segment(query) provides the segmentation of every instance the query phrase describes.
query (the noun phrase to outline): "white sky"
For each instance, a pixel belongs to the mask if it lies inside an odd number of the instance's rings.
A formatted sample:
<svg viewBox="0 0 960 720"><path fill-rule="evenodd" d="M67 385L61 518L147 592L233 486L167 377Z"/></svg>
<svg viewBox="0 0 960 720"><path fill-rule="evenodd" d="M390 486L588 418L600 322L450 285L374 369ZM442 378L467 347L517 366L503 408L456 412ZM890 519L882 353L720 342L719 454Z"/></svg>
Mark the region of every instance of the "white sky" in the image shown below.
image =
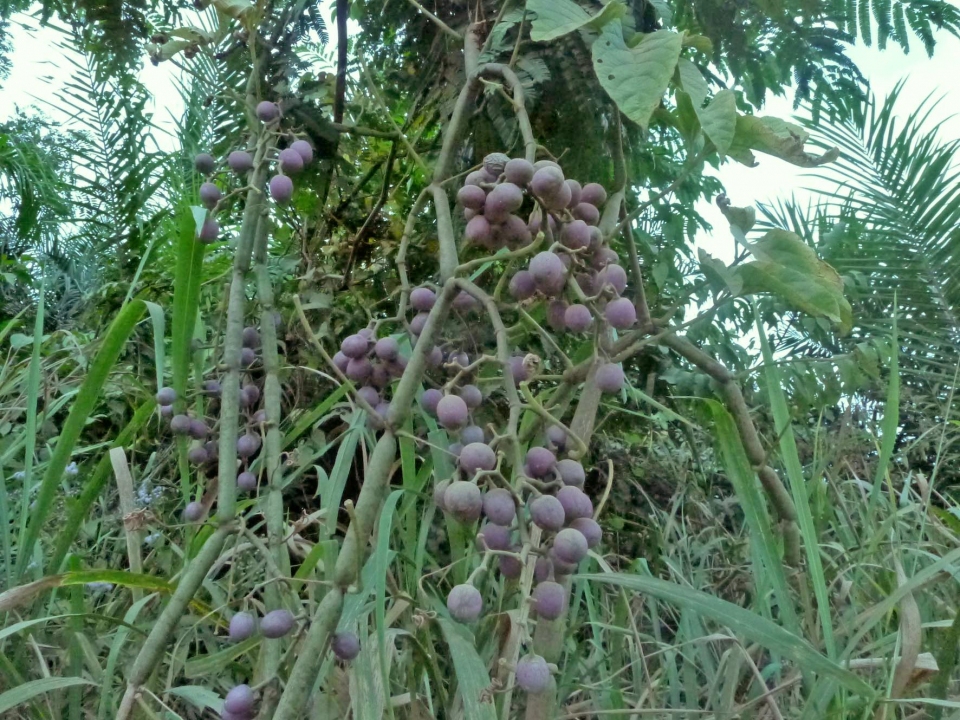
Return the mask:
<svg viewBox="0 0 960 720"><path fill-rule="evenodd" d="M960 40L940 31L934 57L928 59L919 41L912 37L911 52L905 55L891 42L885 51L857 46L851 49L850 55L870 82L875 93L882 98L903 78L908 78L901 97L901 113L906 114L930 95L943 98L932 119L944 121L942 132L945 139L960 138L960 93L949 93L960 71ZM69 118L55 98L72 71L64 51L58 48L59 33L48 28L40 28L32 18L22 15L14 19L13 32L12 73L0 91L0 120L10 117L16 109L35 105L53 119L69 124ZM811 195L803 189L811 184L804 170L774 158L758 154L759 167L750 169L733 162L724 163L718 174L733 205L743 206L788 197L793 193L805 201ZM176 68L170 63L162 63L158 68L145 61L140 79L154 96L155 120L162 126L168 124L171 117L180 114L182 106L172 78ZM733 256L733 244L724 219L714 205L703 203L699 210L714 226L714 232L698 237L698 244L728 263ZM791 98L772 98L762 113L787 119L792 115ZM335 27L330 21L330 3L324 3L324 14L332 33Z"/></svg>

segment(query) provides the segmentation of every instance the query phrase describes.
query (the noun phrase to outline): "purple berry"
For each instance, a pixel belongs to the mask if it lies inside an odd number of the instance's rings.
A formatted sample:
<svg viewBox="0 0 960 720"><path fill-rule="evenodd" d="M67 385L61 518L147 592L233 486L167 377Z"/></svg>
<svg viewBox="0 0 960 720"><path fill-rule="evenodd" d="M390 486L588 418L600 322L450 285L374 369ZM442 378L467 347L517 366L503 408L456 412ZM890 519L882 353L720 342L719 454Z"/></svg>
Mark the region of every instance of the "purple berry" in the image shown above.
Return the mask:
<svg viewBox="0 0 960 720"><path fill-rule="evenodd" d="M578 565L569 563L559 558L556 554L555 549L551 549L549 553L549 557L554 576L570 575L576 572L578 568Z"/></svg>
<svg viewBox="0 0 960 720"><path fill-rule="evenodd" d="M461 454L464 446L461 442L454 442L447 447L448 452L459 460Z"/></svg>
<svg viewBox="0 0 960 720"><path fill-rule="evenodd" d="M474 310L479 306L479 302L471 295L465 291L461 291L454 299L452 304L454 308L460 312L468 312Z"/></svg>
<svg viewBox="0 0 960 720"><path fill-rule="evenodd" d="M526 381L530 379L530 374L526 364L524 362L524 356L512 356L510 359L510 368L515 384L518 384Z"/></svg>
<svg viewBox="0 0 960 720"><path fill-rule="evenodd" d="M550 560L544 557L541 557L536 560L534 571L534 578L535 582L539 583L543 582L549 578L552 571L551 563Z"/></svg>
<svg viewBox="0 0 960 720"><path fill-rule="evenodd" d="M161 417L168 418L173 415L173 409L172 405L160 405L160 413Z"/></svg>
<svg viewBox="0 0 960 720"><path fill-rule="evenodd" d="M188 451L187 456L189 462L194 465L202 465L209 459L207 452L203 446L194 446Z"/></svg>
<svg viewBox="0 0 960 720"><path fill-rule="evenodd" d="M579 304L574 304L567 307L564 316L564 322L567 328L573 332L581 333L587 331L591 326L593 322L593 317L589 310L585 305Z"/></svg>
<svg viewBox="0 0 960 720"><path fill-rule="evenodd" d="M213 218L208 217L204 221L198 235L198 239L206 245L215 241L219 235L220 227L219 223Z"/></svg>
<svg viewBox="0 0 960 720"><path fill-rule="evenodd" d="M464 183L466 185L473 185L478 187L482 184L491 183L496 179L491 180L486 172L482 169L469 173L466 177Z"/></svg>
<svg viewBox="0 0 960 720"><path fill-rule="evenodd" d="M548 620L556 620L566 611L567 593L563 586L553 581L546 581L538 584L534 589L532 593L533 606L538 616Z"/></svg>
<svg viewBox="0 0 960 720"><path fill-rule="evenodd" d="M536 290L536 285L534 277L529 271L521 270L514 274L509 284L509 290L512 297L518 301L522 301L528 299L533 296Z"/></svg>
<svg viewBox="0 0 960 720"><path fill-rule="evenodd" d="M522 247L528 245L532 240L532 234L526 222L516 215L510 214L500 227L500 233L503 240L512 245Z"/></svg>
<svg viewBox="0 0 960 720"><path fill-rule="evenodd" d="M588 552L588 546L587 541L583 534L578 530L571 528L566 528L559 531L554 539L553 548L554 553L561 561L575 565L585 558Z"/></svg>
<svg viewBox="0 0 960 720"><path fill-rule="evenodd" d="M566 485L557 492L557 497L564 509L565 515L565 519L568 524L577 519L592 517L594 509L592 502L589 497L578 487L571 485Z"/></svg>
<svg viewBox="0 0 960 720"><path fill-rule="evenodd" d="M564 177L562 172L558 167L547 166L536 170L530 184L533 192L542 199L555 198L561 191L564 186Z"/></svg>
<svg viewBox="0 0 960 720"><path fill-rule="evenodd" d="M442 351L438 346L434 346L428 355L427 360L428 366L431 368L439 368L443 363L443 355Z"/></svg>
<svg viewBox="0 0 960 720"><path fill-rule="evenodd" d="M632 326L636 322L637 316L635 307L632 300L625 298L619 298L608 303L604 311L605 317L608 323L613 327L620 330L626 329Z"/></svg>
<svg viewBox="0 0 960 720"><path fill-rule="evenodd" d="M547 196L543 196L542 199L547 208L552 211L558 212L569 206L572 199L572 191L571 187L564 183L555 195Z"/></svg>
<svg viewBox="0 0 960 720"><path fill-rule="evenodd" d="M451 481L449 480L444 480L435 484L434 488L433 497L434 504L446 513L447 510L444 499L446 490L450 487Z"/></svg>
<svg viewBox="0 0 960 720"><path fill-rule="evenodd" d="M564 527L565 517L563 507L556 497L549 495L542 495L534 500L530 505L530 512L534 523L543 530L550 531L557 531Z"/></svg>
<svg viewBox="0 0 960 720"><path fill-rule="evenodd" d="M293 615L287 609L278 609L268 613L261 619L261 632L265 638L276 639L285 636L293 629L295 622Z"/></svg>
<svg viewBox="0 0 960 720"><path fill-rule="evenodd" d="M489 221L482 215L476 215L468 221L464 231L464 236L467 242L473 245L485 246L490 242L492 235L492 229Z"/></svg>
<svg viewBox="0 0 960 720"><path fill-rule="evenodd" d="M523 565L517 557L510 555L498 555L499 572L506 578L511 579L516 579L521 576L523 569Z"/></svg>
<svg viewBox="0 0 960 720"><path fill-rule="evenodd" d="M571 192L571 199L567 207L573 208L581 202L582 186L577 180L572 179L568 179L565 181Z"/></svg>
<svg viewBox="0 0 960 720"><path fill-rule="evenodd" d="M554 454L546 448L540 447L531 447L526 454L525 462L531 476L535 478L542 478L548 475L554 468L556 464L556 458Z"/></svg>
<svg viewBox="0 0 960 720"><path fill-rule="evenodd" d="M484 208L484 216L491 222L500 223L505 221L508 215L519 209L523 202L523 192L519 187L511 183L503 183L496 186L486 197Z"/></svg>
<svg viewBox="0 0 960 720"><path fill-rule="evenodd" d="M535 173L534 166L525 159L521 158L515 158L508 161L504 167L504 171L507 181L519 186L524 187L531 181Z"/></svg>
<svg viewBox="0 0 960 720"><path fill-rule="evenodd" d="M543 657L536 655L526 655L518 661L515 670L516 684L527 693L536 694L544 692L550 684L551 678L550 670Z"/></svg>
<svg viewBox="0 0 960 720"><path fill-rule="evenodd" d="M439 423L447 430L458 430L467 424L469 413L467 405L460 396L452 395L446 395L439 402L436 410Z"/></svg>
<svg viewBox="0 0 960 720"><path fill-rule="evenodd" d="M177 400L177 395L174 389L169 387L165 387L160 389L156 396L157 403L162 406L168 406L173 404Z"/></svg>
<svg viewBox="0 0 960 720"><path fill-rule="evenodd" d="M567 441L567 433L565 429L558 425L552 425L547 428L546 435L547 441L555 447L559 451L565 449Z"/></svg>
<svg viewBox="0 0 960 720"><path fill-rule="evenodd" d="M290 201L293 195L294 187L292 180L287 175L276 175L271 178L269 185L270 195L278 204L285 205Z"/></svg>
<svg viewBox="0 0 960 720"><path fill-rule="evenodd" d="M297 174L303 170L304 162L302 157L299 152L291 148L281 150L278 156L278 163L281 170L284 174L289 175Z"/></svg>
<svg viewBox="0 0 960 720"><path fill-rule="evenodd" d="M356 658L359 654L361 648L358 636L352 632L342 631L334 634L332 640L331 646L334 653L338 660L349 662Z"/></svg>
<svg viewBox="0 0 960 720"><path fill-rule="evenodd" d="M560 332L566 328L566 313L568 306L566 302L562 299L557 299L550 302L547 308L546 315L547 324L555 331Z"/></svg>
<svg viewBox="0 0 960 720"><path fill-rule="evenodd" d="M349 360L345 374L350 381L359 382L364 382L372 375L372 364L364 357Z"/></svg>
<svg viewBox="0 0 960 720"><path fill-rule="evenodd" d="M560 242L566 247L575 250L589 247L591 234L589 226L582 220L577 219L563 227L560 234Z"/></svg>
<svg viewBox="0 0 960 720"><path fill-rule="evenodd" d="M259 435L247 433L239 437L237 441L237 453L239 457L244 458L250 457L258 451L261 443Z"/></svg>
<svg viewBox="0 0 960 720"><path fill-rule="evenodd" d="M364 400L369 405L374 408L380 404L380 396L376 389L370 386L363 386L358 391L358 396Z"/></svg>
<svg viewBox="0 0 960 720"><path fill-rule="evenodd" d="M349 336L342 341L340 351L348 358L355 359L362 358L367 354L368 348L368 340L361 335L355 334Z"/></svg>
<svg viewBox="0 0 960 720"><path fill-rule="evenodd" d="M620 265L614 264L609 264L602 268L598 273L598 282L602 287L607 286L611 286L618 295L624 291L627 283L627 276L625 271Z"/></svg>
<svg viewBox="0 0 960 720"><path fill-rule="evenodd" d="M267 123L274 121L279 117L279 108L276 103L268 101L261 101L256 108L256 115L262 122Z"/></svg>
<svg viewBox="0 0 960 720"><path fill-rule="evenodd" d="M516 509L514 500L512 494L507 490L503 488L496 488L487 492L483 497L483 512L491 522L498 526L510 526L516 515Z"/></svg>
<svg viewBox="0 0 960 720"><path fill-rule="evenodd" d="M482 598L478 590L470 584L463 584L453 587L447 598L447 607L452 617L461 622L467 623L475 621L479 616L483 608Z"/></svg>
<svg viewBox="0 0 960 720"><path fill-rule="evenodd" d="M432 289L425 287L418 287L413 290L410 295L410 303L413 308L419 312L429 312L433 307L436 301L436 294Z"/></svg>
<svg viewBox="0 0 960 720"><path fill-rule="evenodd" d="M468 384L463 386L458 393L459 395L470 409L475 409L481 405L483 401L483 396L481 391L476 385Z"/></svg>
<svg viewBox="0 0 960 720"><path fill-rule="evenodd" d="M475 484L464 481L454 481L447 489L444 495L444 505L447 511L463 523L473 523L479 518L482 508L482 498L480 490Z"/></svg>
<svg viewBox="0 0 960 720"><path fill-rule="evenodd" d="M583 466L578 461L570 459L563 459L558 462L556 468L558 474L562 482L566 485L578 487L582 487L585 482L585 472Z"/></svg>
<svg viewBox="0 0 960 720"><path fill-rule="evenodd" d="M602 392L611 394L619 392L622 388L624 383L624 374L622 368L619 364L607 363L600 366L596 372L595 379L597 385Z"/></svg>
<svg viewBox="0 0 960 720"><path fill-rule="evenodd" d="M258 387L254 385L246 385L241 389L240 396L240 402L243 407L252 407L260 400L260 391Z"/></svg>
<svg viewBox="0 0 960 720"><path fill-rule="evenodd" d="M214 460L218 458L219 454L219 449L217 441L212 440L205 443L204 447L210 460Z"/></svg>
<svg viewBox="0 0 960 720"><path fill-rule="evenodd" d="M431 388L424 391L420 399L421 405L427 413L433 416L436 416L439 403L443 397L441 391Z"/></svg>
<svg viewBox="0 0 960 720"><path fill-rule="evenodd" d="M256 327L248 326L243 329L241 339L242 337L242 346L254 349L258 348L260 345L260 336Z"/></svg>
<svg viewBox="0 0 960 720"><path fill-rule="evenodd" d="M465 185L458 191L457 200L464 208L476 211L481 210L484 206L486 195L485 191L477 185Z"/></svg>
<svg viewBox="0 0 960 720"><path fill-rule="evenodd" d="M496 466L496 453L487 445L481 442L476 442L465 445L461 451L459 460L461 468L467 476L471 477L480 470L486 471L493 470Z"/></svg>
<svg viewBox="0 0 960 720"><path fill-rule="evenodd" d="M209 182L205 182L200 186L199 193L199 197L202 205L211 210L215 207L222 197L222 193L216 184Z"/></svg>
<svg viewBox="0 0 960 720"><path fill-rule="evenodd" d="M216 164L214 159L209 153L198 153L194 159L194 165L196 170L201 174L208 175L214 172Z"/></svg>
<svg viewBox="0 0 960 720"><path fill-rule="evenodd" d="M604 188L597 183L589 183L582 188L580 203L588 203L597 208L601 207L605 203L607 198L607 194Z"/></svg>
<svg viewBox="0 0 960 720"><path fill-rule="evenodd" d="M305 166L310 164L313 159L313 147L307 140L296 140L290 145L290 149L296 151L301 157L302 161Z"/></svg>
<svg viewBox="0 0 960 720"><path fill-rule="evenodd" d="M485 524L478 535L479 545L481 550L488 548L492 550L506 550L510 547L511 541L511 532L509 528L498 524Z"/></svg>
<svg viewBox="0 0 960 720"><path fill-rule="evenodd" d="M191 420L187 415L179 414L172 417L170 424L170 429L174 434L185 435L189 433L190 429Z"/></svg>
<svg viewBox="0 0 960 720"><path fill-rule="evenodd" d="M209 433L209 429L205 422L199 419L191 419L188 434L193 438L201 440L206 439Z"/></svg>
<svg viewBox="0 0 960 720"><path fill-rule="evenodd" d="M572 214L576 219L582 221L591 226L596 226L600 218L600 213L596 206L582 202L572 209Z"/></svg>
<svg viewBox="0 0 960 720"><path fill-rule="evenodd" d="M234 687L228 692L225 698L223 706L226 711L239 715L244 715L252 712L255 702L255 697L253 692L249 685L243 684Z"/></svg>
<svg viewBox="0 0 960 720"><path fill-rule="evenodd" d="M235 172L239 174L243 174L249 172L253 166L253 157L247 152L238 150L230 152L227 162L229 167Z"/></svg>
<svg viewBox="0 0 960 720"><path fill-rule="evenodd" d="M549 251L539 252L530 262L529 270L538 288L542 289L546 287L551 289L556 286L558 280L562 281L565 271L563 263L557 254Z"/></svg>
<svg viewBox="0 0 960 720"><path fill-rule="evenodd" d="M197 522L203 517L204 511L203 505L200 502L194 501L189 503L188 503L183 512L183 517L186 522Z"/></svg>
<svg viewBox="0 0 960 720"><path fill-rule="evenodd" d="M591 549L599 545L602 539L602 530L599 524L591 518L587 517L583 517L575 520L570 524L570 527L577 530L583 534L587 541L588 547Z"/></svg>
<svg viewBox="0 0 960 720"><path fill-rule="evenodd" d="M474 443L485 443L485 435L482 427L475 425L470 425L462 429L459 436L460 442L464 444L465 446Z"/></svg>
<svg viewBox="0 0 960 720"><path fill-rule="evenodd" d="M256 620L252 614L245 612L238 612L230 619L229 630L229 639L235 642L239 642L247 639L253 635L256 629Z"/></svg>
<svg viewBox="0 0 960 720"><path fill-rule="evenodd" d="M256 490L258 484L257 477L254 473L247 471L243 471L237 477L237 487L242 490L248 492L252 492Z"/></svg>
<svg viewBox="0 0 960 720"><path fill-rule="evenodd" d="M422 333L429 318L429 314L424 312L418 313L409 323L410 331L413 335L418 336Z"/></svg>

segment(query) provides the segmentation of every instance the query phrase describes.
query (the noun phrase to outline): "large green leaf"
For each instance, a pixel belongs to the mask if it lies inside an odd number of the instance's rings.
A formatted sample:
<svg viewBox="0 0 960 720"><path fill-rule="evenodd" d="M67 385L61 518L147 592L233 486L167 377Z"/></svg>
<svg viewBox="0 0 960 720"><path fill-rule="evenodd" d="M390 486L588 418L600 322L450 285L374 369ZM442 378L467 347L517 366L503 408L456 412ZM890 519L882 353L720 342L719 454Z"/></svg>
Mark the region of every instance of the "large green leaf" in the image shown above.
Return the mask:
<svg viewBox="0 0 960 720"><path fill-rule="evenodd" d="M835 161L839 156L839 149L833 148L820 156L810 155L803 149L810 135L801 127L778 118L741 115L737 118L735 135L727 153L739 162L752 167L758 164L752 150L775 156L800 167L812 167Z"/></svg>
<svg viewBox="0 0 960 720"><path fill-rule="evenodd" d="M624 16L627 12L626 6L621 2L615 1L607 3L597 15L592 16L582 7L571 0L527 0L526 7L528 12L535 14L531 27L531 39L538 42L552 40L589 25L596 30L613 20Z"/></svg>
<svg viewBox="0 0 960 720"><path fill-rule="evenodd" d="M592 52L594 70L602 86L625 116L646 130L653 112L658 107L676 69L682 46L682 40L680 34L667 30L661 30L642 36L639 43L630 48L624 40L622 26L618 20L605 25L599 38L593 43Z"/></svg>
<svg viewBox="0 0 960 720"><path fill-rule="evenodd" d="M736 96L732 90L725 89L718 92L705 108L698 110L698 114L704 134L712 141L721 156L727 154L733 142L737 125Z"/></svg>
<svg viewBox="0 0 960 720"><path fill-rule="evenodd" d="M841 332L847 333L852 326L852 308L843 295L843 282L836 270L818 258L815 252L796 234L786 230L776 229L770 231L755 243L749 244L749 248L757 260L740 266L737 272L743 283L743 293L769 292L783 298L794 308L816 317L824 317L837 325Z"/></svg>
<svg viewBox="0 0 960 720"><path fill-rule="evenodd" d="M874 694L873 689L855 674L824 656L805 640L771 621L745 608L686 586L654 578L616 573L577 575L578 580L611 583L674 604L711 620L797 664L800 668L831 678L855 693L870 696Z"/></svg>

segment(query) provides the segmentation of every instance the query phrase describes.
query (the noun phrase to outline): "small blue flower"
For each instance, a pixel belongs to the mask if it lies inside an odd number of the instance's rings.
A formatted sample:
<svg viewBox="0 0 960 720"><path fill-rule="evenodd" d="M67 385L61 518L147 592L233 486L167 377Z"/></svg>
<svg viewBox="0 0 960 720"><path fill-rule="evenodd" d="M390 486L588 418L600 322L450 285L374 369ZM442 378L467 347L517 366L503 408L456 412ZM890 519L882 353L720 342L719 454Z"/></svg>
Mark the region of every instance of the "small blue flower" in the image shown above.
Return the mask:
<svg viewBox="0 0 960 720"><path fill-rule="evenodd" d="M157 532L147 535L144 539L144 544L152 546L161 536L161 532Z"/></svg>
<svg viewBox="0 0 960 720"><path fill-rule="evenodd" d="M85 584L86 589L91 592L99 594L111 591L114 587L113 583L96 581L94 582L90 582Z"/></svg>
<svg viewBox="0 0 960 720"><path fill-rule="evenodd" d="M13 474L13 479L18 480L23 480L25 477L25 472L23 471L18 471Z"/></svg>
<svg viewBox="0 0 960 720"><path fill-rule="evenodd" d="M64 473L65 475L73 477L79 474L79 470L76 462L72 462L65 468Z"/></svg>

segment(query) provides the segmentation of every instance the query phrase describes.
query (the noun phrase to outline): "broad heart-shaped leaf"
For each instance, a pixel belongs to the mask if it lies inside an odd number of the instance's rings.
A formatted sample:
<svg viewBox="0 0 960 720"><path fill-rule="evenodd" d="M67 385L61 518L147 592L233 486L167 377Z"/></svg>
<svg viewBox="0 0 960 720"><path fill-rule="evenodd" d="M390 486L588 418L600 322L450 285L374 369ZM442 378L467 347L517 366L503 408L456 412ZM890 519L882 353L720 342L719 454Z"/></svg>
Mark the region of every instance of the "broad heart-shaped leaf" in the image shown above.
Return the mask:
<svg viewBox="0 0 960 720"><path fill-rule="evenodd" d="M843 281L834 268L819 259L813 250L797 234L784 230L776 229L769 232L755 243L748 245L757 260L740 266L736 271L743 282L743 294L767 292L777 295L786 301L793 307L814 317L822 317L831 321L845 334L852 326L852 308L843 295Z"/></svg>
<svg viewBox="0 0 960 720"><path fill-rule="evenodd" d="M527 11L536 15L531 24L531 39L537 42L552 40L589 25L595 29L599 29L606 24L625 15L627 11L626 5L616 0L607 3L598 15L592 16L582 7L572 0L527 0L526 7Z"/></svg>
<svg viewBox="0 0 960 720"><path fill-rule="evenodd" d="M645 130L654 111L658 107L676 69L680 54L682 41L680 34L667 30L661 30L642 36L641 40L635 47L628 47L624 40L621 22L616 21L605 25L599 38L593 42L592 51L594 70L602 86L614 101L622 113Z"/></svg>
<svg viewBox="0 0 960 720"><path fill-rule="evenodd" d="M698 112L704 134L711 140L716 147L721 157L725 156L729 150L734 139L737 121L736 98L734 92L728 89L723 89L717 93L707 106Z"/></svg>
<svg viewBox="0 0 960 720"><path fill-rule="evenodd" d="M690 98L694 105L695 109L700 110L709 93L709 87L702 74L694 63L686 58L680 58L678 62L678 70L683 90L689 94Z"/></svg>
<svg viewBox="0 0 960 720"><path fill-rule="evenodd" d="M739 162L752 167L758 164L752 150L775 156L797 166L812 167L834 161L839 157L839 150L835 148L818 157L805 152L804 147L809 135L803 128L778 118L741 115L737 118L735 135L728 151L729 155Z"/></svg>

